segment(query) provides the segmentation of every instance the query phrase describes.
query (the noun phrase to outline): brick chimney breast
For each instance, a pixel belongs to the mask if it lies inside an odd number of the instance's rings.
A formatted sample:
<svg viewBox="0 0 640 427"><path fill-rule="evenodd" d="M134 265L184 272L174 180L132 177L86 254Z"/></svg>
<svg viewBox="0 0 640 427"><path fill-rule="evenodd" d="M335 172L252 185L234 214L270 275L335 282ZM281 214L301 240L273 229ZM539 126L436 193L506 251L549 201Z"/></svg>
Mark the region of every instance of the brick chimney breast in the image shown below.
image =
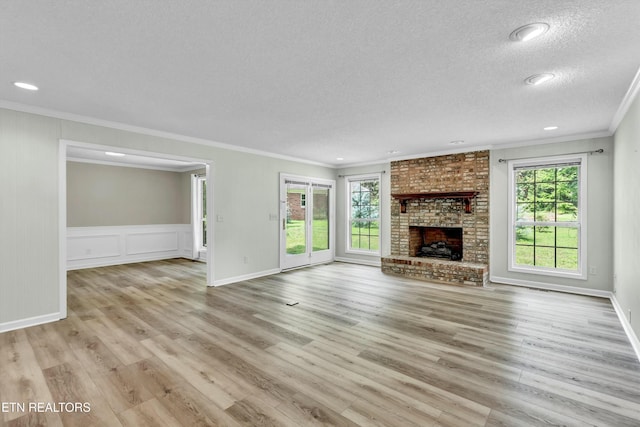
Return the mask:
<svg viewBox="0 0 640 427"><path fill-rule="evenodd" d="M486 283L488 275L489 244L489 150L391 162L391 255L382 259L382 271L431 281L482 286ZM411 244L411 227L462 227L462 261L436 260L416 257Z"/></svg>

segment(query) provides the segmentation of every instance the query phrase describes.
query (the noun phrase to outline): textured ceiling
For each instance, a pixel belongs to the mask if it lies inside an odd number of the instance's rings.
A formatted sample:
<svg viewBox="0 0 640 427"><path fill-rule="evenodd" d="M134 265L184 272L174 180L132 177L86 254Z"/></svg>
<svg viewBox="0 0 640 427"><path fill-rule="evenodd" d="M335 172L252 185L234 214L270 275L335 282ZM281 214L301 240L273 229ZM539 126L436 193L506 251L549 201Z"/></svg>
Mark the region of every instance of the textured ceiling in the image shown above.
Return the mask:
<svg viewBox="0 0 640 427"><path fill-rule="evenodd" d="M640 65L640 0L468 1L320 1L100 0L1 0L0 11L0 106L28 107L124 124L335 165L370 162L389 158L511 144L522 141L606 133ZM513 29L531 22L547 22L551 28L544 36L527 43L511 42L508 36ZM523 84L524 78L544 71L558 75L548 84L535 87ZM42 89L27 93L12 86L13 81L30 81ZM560 126L555 132L543 131L543 126ZM462 146L451 146L451 140L465 140Z"/></svg>

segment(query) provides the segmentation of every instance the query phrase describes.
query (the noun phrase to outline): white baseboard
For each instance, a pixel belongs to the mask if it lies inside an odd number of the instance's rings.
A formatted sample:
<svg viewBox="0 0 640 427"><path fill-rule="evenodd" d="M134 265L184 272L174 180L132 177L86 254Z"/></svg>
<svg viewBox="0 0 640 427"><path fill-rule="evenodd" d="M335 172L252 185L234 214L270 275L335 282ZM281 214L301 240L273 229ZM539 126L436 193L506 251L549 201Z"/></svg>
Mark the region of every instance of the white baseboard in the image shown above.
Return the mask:
<svg viewBox="0 0 640 427"><path fill-rule="evenodd" d="M216 287L253 279L280 273L282 271L279 269L270 269L272 270L267 270L259 272L238 276L218 280L214 280L213 286Z"/></svg>
<svg viewBox="0 0 640 427"><path fill-rule="evenodd" d="M335 261L340 262L372 266L377 267L381 267L381 262L379 257L373 260L366 260L354 258L344 257L335 257Z"/></svg>
<svg viewBox="0 0 640 427"><path fill-rule="evenodd" d="M633 348L637 358L640 362L640 341L634 331L615 296L613 292L552 284L548 283L531 281L526 281L493 276L489 279L492 282L538 289L542 289L582 295L588 296L592 296L610 299L613 306L627 336Z"/></svg>
<svg viewBox="0 0 640 427"><path fill-rule="evenodd" d="M62 319L61 315L58 311L57 313L55 313L27 318L3 323L0 323L0 333L6 332L10 331L29 327L52 322Z"/></svg>
<svg viewBox="0 0 640 427"><path fill-rule="evenodd" d="M494 276L490 276L489 281L491 282L526 287L539 289L550 290L568 293L605 298L610 298L611 292L607 291L560 285L550 283L516 279Z"/></svg>
<svg viewBox="0 0 640 427"><path fill-rule="evenodd" d="M626 334L629 339L631 344L638 359L640 362L640 341L635 333L615 295L612 292L611 297L611 301Z"/></svg>
<svg viewBox="0 0 640 427"><path fill-rule="evenodd" d="M109 260L96 260L86 264L76 265L68 267L67 271L77 270L89 268L104 267L108 266L129 264L142 262L157 261L171 259L182 258L191 260L191 257L181 256L175 256L171 254L167 254L165 255L161 254L156 256L130 257L125 258L127 259ZM198 259L193 261L199 261Z"/></svg>
<svg viewBox="0 0 640 427"><path fill-rule="evenodd" d="M95 227L67 227L67 270L71 270L175 258L192 258L191 237L192 232L190 224L159 224L157 225L107 226Z"/></svg>

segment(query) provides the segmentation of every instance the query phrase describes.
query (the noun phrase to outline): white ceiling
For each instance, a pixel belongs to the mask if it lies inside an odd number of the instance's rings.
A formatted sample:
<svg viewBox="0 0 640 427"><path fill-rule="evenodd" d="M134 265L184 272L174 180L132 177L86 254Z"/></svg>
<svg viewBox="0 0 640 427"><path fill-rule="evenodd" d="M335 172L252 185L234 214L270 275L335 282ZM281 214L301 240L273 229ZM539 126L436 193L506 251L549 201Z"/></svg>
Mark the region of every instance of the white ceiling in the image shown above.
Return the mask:
<svg viewBox="0 0 640 427"><path fill-rule="evenodd" d="M616 114L640 65L640 0L547 0L533 1L495 0L418 1L360 0L338 1L192 0L2 0L0 8L0 106L45 111L128 125L335 165L371 162L420 154L467 150L533 140L556 140L576 136L609 134ZM531 22L547 22L551 29L543 36L525 44L509 41L511 30ZM558 75L548 84L535 87L523 83L524 78L544 71ZM37 93L14 88L13 81L28 81L41 87ZM556 131L543 131L543 126L560 126ZM462 146L451 146L452 140L465 140Z"/></svg>

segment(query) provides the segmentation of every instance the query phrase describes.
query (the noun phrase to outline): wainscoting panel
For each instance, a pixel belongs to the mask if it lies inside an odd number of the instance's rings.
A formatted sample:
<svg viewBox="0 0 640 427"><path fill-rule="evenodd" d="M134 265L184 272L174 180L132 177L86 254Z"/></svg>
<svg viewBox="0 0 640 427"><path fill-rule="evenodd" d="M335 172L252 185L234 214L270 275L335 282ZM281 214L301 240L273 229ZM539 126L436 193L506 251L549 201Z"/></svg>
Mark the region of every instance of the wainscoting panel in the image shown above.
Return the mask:
<svg viewBox="0 0 640 427"><path fill-rule="evenodd" d="M190 224L161 224L153 225L113 226L89 227L67 227L67 269L70 270L120 264L191 256L192 248L185 245L190 244L192 237L192 230Z"/></svg>
<svg viewBox="0 0 640 427"><path fill-rule="evenodd" d="M183 257L191 259L193 256L193 233L191 229L181 234L181 243L180 245L182 252Z"/></svg>
<svg viewBox="0 0 640 427"><path fill-rule="evenodd" d="M120 238L119 234L104 234L106 235L80 236L68 236L67 255L69 261L75 261L89 259L96 259L101 258L116 257L120 256Z"/></svg>
<svg viewBox="0 0 640 427"><path fill-rule="evenodd" d="M136 255L148 253L178 251L179 241L179 233L177 232L156 232L130 233L126 235L126 251L127 255Z"/></svg>

